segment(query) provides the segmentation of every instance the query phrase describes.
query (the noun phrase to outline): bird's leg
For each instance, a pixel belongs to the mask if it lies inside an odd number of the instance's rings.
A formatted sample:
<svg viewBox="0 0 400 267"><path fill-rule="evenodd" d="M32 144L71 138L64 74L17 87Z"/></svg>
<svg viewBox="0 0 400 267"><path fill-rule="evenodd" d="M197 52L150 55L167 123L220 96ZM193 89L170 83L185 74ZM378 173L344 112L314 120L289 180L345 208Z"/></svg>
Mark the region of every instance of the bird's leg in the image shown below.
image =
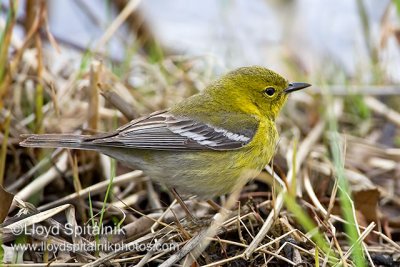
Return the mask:
<svg viewBox="0 0 400 267"><path fill-rule="evenodd" d="M222 207L212 200L207 200L206 202L209 204L214 211L218 212L220 211Z"/></svg>
<svg viewBox="0 0 400 267"><path fill-rule="evenodd" d="M180 196L175 189L176 188L169 188L169 189L174 196L177 201L183 209L187 216L193 223L197 224L197 223L199 220L191 213L189 209Z"/></svg>

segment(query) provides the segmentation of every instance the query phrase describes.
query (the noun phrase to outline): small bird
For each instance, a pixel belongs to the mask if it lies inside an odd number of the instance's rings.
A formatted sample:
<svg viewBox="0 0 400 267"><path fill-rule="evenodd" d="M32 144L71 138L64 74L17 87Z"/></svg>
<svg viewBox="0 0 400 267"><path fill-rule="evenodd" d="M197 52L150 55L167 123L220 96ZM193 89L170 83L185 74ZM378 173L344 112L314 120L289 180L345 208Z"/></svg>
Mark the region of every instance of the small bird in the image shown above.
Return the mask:
<svg viewBox="0 0 400 267"><path fill-rule="evenodd" d="M56 147L97 151L116 159L128 166L142 170L153 180L175 189L180 193L196 195L201 198L209 198L232 192L237 184L243 184L258 175L273 156L278 137L275 121L290 93L311 86L306 83L291 83L276 73L263 67L252 66L237 69L228 73L206 87L204 91L188 98L167 110L159 111L132 121L110 133L94 135L51 134L29 135L20 145L26 147L57 148Z"/></svg>

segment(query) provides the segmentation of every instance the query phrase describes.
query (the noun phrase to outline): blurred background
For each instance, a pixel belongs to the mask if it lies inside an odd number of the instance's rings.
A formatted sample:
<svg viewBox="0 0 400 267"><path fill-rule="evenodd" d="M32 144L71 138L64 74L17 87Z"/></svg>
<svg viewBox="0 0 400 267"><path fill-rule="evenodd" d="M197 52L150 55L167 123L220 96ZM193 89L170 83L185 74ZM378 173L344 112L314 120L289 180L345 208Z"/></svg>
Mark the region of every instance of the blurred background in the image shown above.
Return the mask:
<svg viewBox="0 0 400 267"><path fill-rule="evenodd" d="M83 50L92 49L106 53L115 60L125 61L133 48L137 46L137 37L145 39L145 43L154 41L161 47L163 52L199 57L207 57L210 65L214 65L223 70L241 66L254 64L267 66L281 73L287 73L294 69L307 74L316 80L344 80L353 79L365 83L376 83L378 79L374 74L377 68L381 70L384 80L394 82L400 80L399 23L399 2L389 0L375 1L356 0L352 1L340 0L334 2L313 0L259 0L251 1L239 0L205 1L163 0L131 1L135 11L134 16L115 31L105 46L97 47L100 38L118 13L122 10L125 1L72 0L74 1L61 0L59 1L47 1L48 9L49 28L61 46L65 45ZM22 18L27 11L25 1L19 1L18 17ZM3 8L8 9L8 1L2 0ZM16 29L23 33L23 25L17 25Z"/></svg>
<svg viewBox="0 0 400 267"><path fill-rule="evenodd" d="M136 23L144 23L158 44L174 53L195 56L206 56L218 66L229 69L240 66L257 64L270 67L281 73L288 72L288 65L306 73L317 79L332 79L332 68L342 73L342 78L357 78L366 83L373 83L376 78L371 75L376 67L381 67L388 80L399 81L400 69L398 19L398 10L395 1L386 0L380 1L347 0L331 1L306 0L292 1L243 0L197 1L171 0L173 1L152 0L138 2L138 7L142 20ZM53 34L82 47L93 47L115 15L115 2L111 1L49 1L49 22ZM117 59L123 60L126 55L126 44L131 44L135 40L129 27L122 27L109 42L107 52Z"/></svg>

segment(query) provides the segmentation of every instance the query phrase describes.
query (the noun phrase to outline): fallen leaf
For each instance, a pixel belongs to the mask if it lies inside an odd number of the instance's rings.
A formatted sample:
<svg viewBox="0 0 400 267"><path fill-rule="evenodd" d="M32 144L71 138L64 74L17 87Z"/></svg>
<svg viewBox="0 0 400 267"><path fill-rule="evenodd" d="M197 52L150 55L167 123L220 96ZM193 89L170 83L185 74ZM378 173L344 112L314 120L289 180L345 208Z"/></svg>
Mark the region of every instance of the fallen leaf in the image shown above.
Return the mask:
<svg viewBox="0 0 400 267"><path fill-rule="evenodd" d="M353 191L353 196L356 210L360 211L363 215L368 223L373 221L377 223L378 219L377 207L380 195L379 191L375 188L376 189L370 189L358 191Z"/></svg>
<svg viewBox="0 0 400 267"><path fill-rule="evenodd" d="M5 190L1 185L0 188L0 223L3 223L9 212L13 199L14 199L14 195Z"/></svg>

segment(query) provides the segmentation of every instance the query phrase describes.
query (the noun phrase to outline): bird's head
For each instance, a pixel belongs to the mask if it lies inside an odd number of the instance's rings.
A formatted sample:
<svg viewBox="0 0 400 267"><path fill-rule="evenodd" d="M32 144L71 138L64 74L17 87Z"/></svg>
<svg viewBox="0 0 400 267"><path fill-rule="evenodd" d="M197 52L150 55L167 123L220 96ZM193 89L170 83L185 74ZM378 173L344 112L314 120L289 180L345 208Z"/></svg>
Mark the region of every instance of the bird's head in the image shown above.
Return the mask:
<svg viewBox="0 0 400 267"><path fill-rule="evenodd" d="M254 114L259 114L275 120L287 99L288 95L293 92L310 86L310 84L304 83L290 83L280 75L266 68L257 66L253 66L249 67L243 67L228 73L210 87L211 91L218 92L220 102L221 101L230 101L233 103L223 103L232 107L238 108L247 113Z"/></svg>

